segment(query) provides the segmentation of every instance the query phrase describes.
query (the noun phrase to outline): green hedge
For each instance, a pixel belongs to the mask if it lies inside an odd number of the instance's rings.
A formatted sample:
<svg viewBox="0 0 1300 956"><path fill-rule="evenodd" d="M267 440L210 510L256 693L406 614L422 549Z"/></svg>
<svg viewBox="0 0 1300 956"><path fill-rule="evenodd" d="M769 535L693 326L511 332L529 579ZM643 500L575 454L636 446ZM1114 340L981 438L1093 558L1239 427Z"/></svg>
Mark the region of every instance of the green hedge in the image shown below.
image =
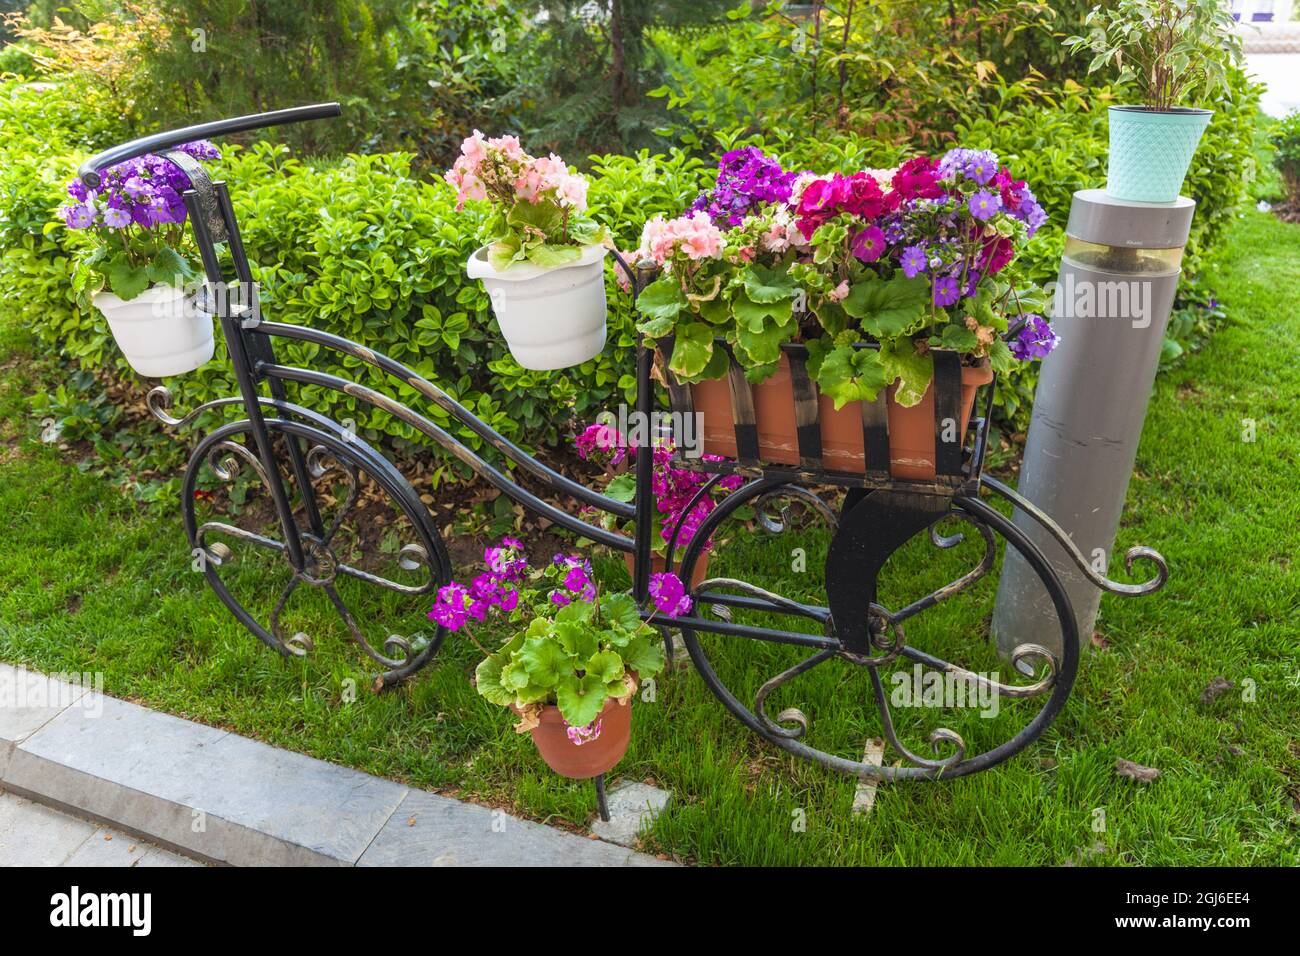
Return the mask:
<svg viewBox="0 0 1300 956"><path fill-rule="evenodd" d="M532 447L558 443L563 424L571 413L586 418L631 396L634 340L630 303L609 272L609 343L602 355L576 369L549 373L522 370L506 351L482 285L466 280L464 264L475 247L476 213L455 211L454 191L443 182L416 179L409 154L352 155L332 164L310 165L292 158L286 147L259 144L247 149L228 146L217 173L228 182L246 246L262 291L265 317L277 321L304 324L360 341L416 369L506 436ZM34 126L0 146L0 235L6 248L0 260L0 293L10 314L34 329L42 341L86 367L132 376L97 311L78 309L70 291L72 256L86 238L64 228L54 212L65 199L64 187L87 152L120 138L120 132L71 113L50 114L62 103L57 89L0 84L0 134L47 117L51 128ZM635 246L643 220L657 212L676 213L698 194L712 170L676 150L668 155L593 157L592 203L626 249ZM355 379L408 401L441 425L449 425L444 412L420 399L415 390L356 360L314 345L285 341L276 342L279 359ZM417 439L415 429L355 399L313 386L302 386L299 400L340 420L351 418L367 438ZM217 361L168 383L182 409L236 391L231 370L219 350ZM452 429L474 448L478 438L459 426Z"/></svg>
<svg viewBox="0 0 1300 956"><path fill-rule="evenodd" d="M228 146L219 173L227 180L263 294L267 318L310 325L360 341L403 362L443 388L508 437L534 448L555 444L569 415L584 417L631 397L634 345L630 304L609 273L610 341L602 355L577 369L554 373L525 372L508 356L481 285L465 280L464 263L476 245L474 212L456 213L450 187L413 176L410 156L397 153L356 156L325 164L300 163L284 147L260 144L248 149ZM98 110L45 85L9 81L0 84L0 297L11 314L34 329L43 341L84 367L131 375L97 312L77 308L70 290L71 255L86 238L65 230L55 215L69 177L87 153L125 137L108 110ZM1038 282L1054 279L1071 195L1076 188L1103 185L1106 149L1105 91L1072 88L1049 102L1011 97L956 132L963 145L992 147L1033 186L1051 219L1031 244L1019 266ZM677 149L665 154L591 157L591 204L625 248L633 248L646 218L679 213L712 177L714 167ZM1220 104L1189 176L1188 188L1199 204L1185 265L1191 273L1220 240L1224 227L1246 192L1257 90L1237 75L1230 95ZM789 168L845 169L892 164L905 152L900 148L841 134L826 142L723 134L723 146L755 141L778 153ZM276 346L283 362L311 365L391 392L446 425L442 411L421 402L414 390L354 360L311 345L285 341ZM414 429L349 397L306 385L300 400L338 419L352 419L368 438L417 439ZM182 409L235 391L229 365L219 359L170 383ZM1003 414L1023 424L1037 371L1026 367L998 390ZM474 448L480 441L464 429L452 429Z"/></svg>

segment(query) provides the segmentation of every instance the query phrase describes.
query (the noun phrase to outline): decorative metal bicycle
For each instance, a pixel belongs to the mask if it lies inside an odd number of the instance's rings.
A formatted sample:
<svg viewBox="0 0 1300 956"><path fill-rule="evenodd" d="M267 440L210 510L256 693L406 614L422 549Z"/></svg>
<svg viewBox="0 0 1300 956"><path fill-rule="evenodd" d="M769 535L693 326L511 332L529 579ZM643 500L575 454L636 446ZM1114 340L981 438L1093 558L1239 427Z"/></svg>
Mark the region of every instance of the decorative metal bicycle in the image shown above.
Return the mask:
<svg viewBox="0 0 1300 956"><path fill-rule="evenodd" d="M1155 564L1156 575L1141 585L1117 583L1097 573L1054 522L1004 484L983 474L993 388L988 385L983 414L970 424L971 442L939 443L934 481L893 480L888 473L887 426L883 403L863 403L866 474L841 474L824 467L817 428L799 428L799 466L766 466L759 463L748 384L734 361L731 378L738 461L680 463L716 472L696 494L701 500L726 473L747 479L712 511L677 559L675 530L666 565L691 581L709 538L721 541L755 527L775 535L797 526L794 505L828 526L830 534L806 539L827 542L824 604L795 599L735 577L712 577L692 587L695 611L676 622L696 669L714 695L745 725L780 749L863 778L930 779L970 774L1008 759L1042 734L1065 705L1078 667L1079 637L1066 592L1043 554L1006 516L979 497L986 488L1041 524L1095 585L1117 595L1150 594L1168 579L1164 559L1150 548L1130 548L1125 567L1142 557ZM246 629L282 655L306 655L314 645L305 633L286 634L281 615L297 589L319 589L362 649L381 666L376 690L409 678L432 660L447 635L442 629L421 646L397 635L372 638L341 586L371 588L426 606L433 591L453 576L448 550L421 497L397 467L349 428L288 399L287 383L332 390L383 410L425 435L509 498L556 525L633 557L633 594L644 608L651 573L652 465L650 454L637 455L635 502L618 502L560 474L524 452L414 370L356 342L314 328L262 320L255 301L214 295L217 289L254 290L253 277L225 182L213 182L198 161L174 148L183 142L340 115L334 103L207 123L139 139L94 156L79 171L87 188L98 186L100 169L157 151L186 173L193 187L184 195L208 283L201 303L220 321L240 394L207 402L181 417L171 415L171 392L160 386L149 393L149 409L168 426L186 426L210 408L241 405L245 416L202 436L190 458L181 491L185 528L209 585ZM995 564L998 537L1021 554L1040 579L1057 615L1059 634L1015 649L1012 663L1033 682L1008 684L911 645L906 635L932 608L949 604L988 574ZM997 700L1042 702L1034 717L1007 738L994 723L971 754L963 735L942 726L928 732L933 757L906 747L881 672L903 663L942 675ZM527 490L421 413L360 382L277 361L276 339L333 349L410 387L554 493L634 524L631 538L574 516ZM869 699L879 714L880 735L898 755L893 766L857 759L865 731L815 747L807 742L813 721L795 706L769 717L769 708L799 678L828 672L835 715ZM947 551L963 543L963 533L941 534L938 526L949 519L968 525L982 551L972 570L895 610L884 606L879 579L890 557L919 542ZM276 535L201 516L195 493L203 468L227 482L246 467L271 498ZM339 547L339 532L364 493L400 516L413 539L379 557L397 566L382 573L372 558L354 559ZM248 609L228 585L239 553L262 553L287 564L291 577L264 621ZM936 429L958 416L959 370L952 354L935 353ZM652 350L639 342L636 357L637 411L646 421L655 407ZM816 425L815 390L794 362L800 426ZM673 410L690 411L690 394L667 376ZM615 256L636 294L648 275ZM776 625L785 617L811 622L818 634ZM234 275L232 283L219 259L218 243L226 243ZM753 675L765 665L776 669L774 676Z"/></svg>

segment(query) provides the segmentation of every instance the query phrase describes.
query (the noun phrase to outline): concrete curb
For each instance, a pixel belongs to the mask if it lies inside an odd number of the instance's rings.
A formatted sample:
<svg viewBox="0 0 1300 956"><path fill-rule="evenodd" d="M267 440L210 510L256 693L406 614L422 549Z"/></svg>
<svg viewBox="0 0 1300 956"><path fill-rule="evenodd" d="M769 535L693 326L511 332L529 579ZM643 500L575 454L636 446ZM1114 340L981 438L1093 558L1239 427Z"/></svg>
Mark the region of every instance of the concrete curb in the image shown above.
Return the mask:
<svg viewBox="0 0 1300 956"><path fill-rule="evenodd" d="M7 664L0 664L0 788L99 820L208 861L233 865L418 866L432 865L563 866L665 865L654 857L406 786L142 707Z"/></svg>

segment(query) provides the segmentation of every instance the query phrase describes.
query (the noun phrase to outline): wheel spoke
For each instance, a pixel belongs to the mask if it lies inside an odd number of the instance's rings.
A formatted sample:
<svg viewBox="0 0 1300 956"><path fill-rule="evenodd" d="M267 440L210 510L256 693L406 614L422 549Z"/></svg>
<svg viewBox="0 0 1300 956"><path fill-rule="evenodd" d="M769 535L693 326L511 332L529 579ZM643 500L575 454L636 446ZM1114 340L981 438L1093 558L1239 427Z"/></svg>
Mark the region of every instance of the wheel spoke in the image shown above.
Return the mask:
<svg viewBox="0 0 1300 956"><path fill-rule="evenodd" d="M837 656L837 650L825 650L811 656L767 681L759 689L755 698L755 712L773 734L790 739L801 737L807 732L810 726L810 721L802 711L793 707L784 709L773 721L766 712L765 703L768 696L783 684L807 672L825 661ZM794 722L796 727L782 727L779 723Z"/></svg>
<svg viewBox="0 0 1300 956"><path fill-rule="evenodd" d="M955 511L944 517L957 517L975 526L982 536L985 546L985 551L978 565L963 576L899 610L892 617L895 622L901 622L956 595L987 575L992 568L996 557L996 539L988 526L961 511ZM931 526L930 533L932 541L941 548L953 548L965 538L960 533L947 537L937 535L936 526Z"/></svg>
<svg viewBox="0 0 1300 956"><path fill-rule="evenodd" d="M348 628L353 638L366 654L378 663L388 668L394 668L402 666L408 660L411 649L409 642L399 636L393 635L384 644L385 651L397 650L404 652L402 657L388 657L376 650L368 641L346 603L333 584L323 586L338 614Z"/></svg>
<svg viewBox="0 0 1300 956"><path fill-rule="evenodd" d="M933 751L937 754L944 743L952 744L955 748L954 752L947 757L939 759L929 759L912 752L902 744L897 735L878 668L872 667L870 671L873 693L885 738L905 759L919 767L929 770L944 770L958 765L964 757L966 748L964 740L955 732L946 728L938 728L931 732L929 739Z"/></svg>

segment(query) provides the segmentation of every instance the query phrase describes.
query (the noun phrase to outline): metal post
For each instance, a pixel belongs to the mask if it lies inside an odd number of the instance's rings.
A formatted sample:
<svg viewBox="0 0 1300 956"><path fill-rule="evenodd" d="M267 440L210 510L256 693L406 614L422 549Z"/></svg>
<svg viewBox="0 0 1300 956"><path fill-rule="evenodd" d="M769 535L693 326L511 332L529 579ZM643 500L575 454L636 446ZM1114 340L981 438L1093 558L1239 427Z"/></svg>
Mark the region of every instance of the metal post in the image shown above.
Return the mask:
<svg viewBox="0 0 1300 956"><path fill-rule="evenodd" d="M1110 559L1179 276L1182 253L1196 204L1185 196L1168 205L1117 200L1098 190L1082 190L1074 194L1053 308L1053 324L1062 341L1042 365L1019 482L1019 492L1062 526L1094 569L1105 575ZM1007 554L992 622L999 653L1008 658L1017 645L1036 642L1060 653L1054 608L1040 581L1017 554ZM1017 509L1014 522L1043 551L1067 588L1082 642L1087 647L1099 607L1100 590L1085 577L1039 524Z"/></svg>

